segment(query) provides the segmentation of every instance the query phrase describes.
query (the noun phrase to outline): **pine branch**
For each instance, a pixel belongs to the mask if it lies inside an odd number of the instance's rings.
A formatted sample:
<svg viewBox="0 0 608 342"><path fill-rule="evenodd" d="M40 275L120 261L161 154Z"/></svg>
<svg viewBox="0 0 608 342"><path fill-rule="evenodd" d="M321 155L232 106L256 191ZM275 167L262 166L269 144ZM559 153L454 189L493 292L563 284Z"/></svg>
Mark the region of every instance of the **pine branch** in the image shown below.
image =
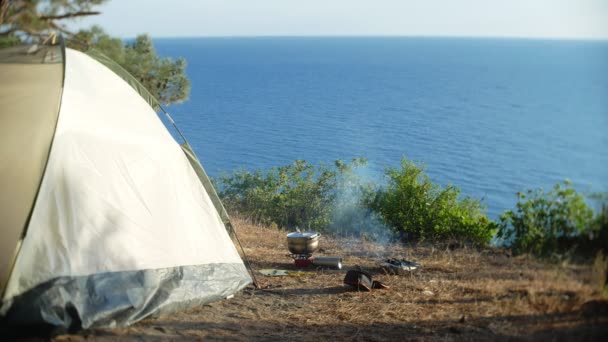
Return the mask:
<svg viewBox="0 0 608 342"><path fill-rule="evenodd" d="M75 34L73 32L69 31L66 29L52 22L49 22L49 25L53 28L69 36L75 36Z"/></svg>
<svg viewBox="0 0 608 342"><path fill-rule="evenodd" d="M38 18L41 20L59 20L78 17L83 16L97 15L101 13L98 11L81 11L79 12L73 12L67 13L60 15L43 15Z"/></svg>
<svg viewBox="0 0 608 342"><path fill-rule="evenodd" d="M0 0L0 4L1 8L0 12L0 25L7 23L11 23L15 22L18 18L24 14L27 8L26 4L22 1L15 1L11 2L10 0ZM8 11L10 7L11 11Z"/></svg>
<svg viewBox="0 0 608 342"><path fill-rule="evenodd" d="M0 0L0 25L2 25L4 21L4 18L8 10L9 4L8 0Z"/></svg>

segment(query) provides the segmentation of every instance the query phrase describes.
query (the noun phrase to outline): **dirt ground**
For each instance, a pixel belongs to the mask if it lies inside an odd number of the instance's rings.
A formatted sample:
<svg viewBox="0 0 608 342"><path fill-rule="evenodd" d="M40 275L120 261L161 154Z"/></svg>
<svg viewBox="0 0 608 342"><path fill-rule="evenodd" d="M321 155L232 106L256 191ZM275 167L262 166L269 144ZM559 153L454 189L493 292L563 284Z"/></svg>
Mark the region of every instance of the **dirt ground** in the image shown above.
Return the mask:
<svg viewBox="0 0 608 342"><path fill-rule="evenodd" d="M195 308L169 316L148 319L127 328L82 331L78 334L55 336L56 341L93 340L318 340L359 341L446 340L603 340L608 336L608 303L602 299L593 279L592 267L580 265L544 263L529 257L512 257L506 250L421 246L383 245L355 239L338 239L322 236L320 256L342 256L345 266L341 271L313 267L297 269L288 255L284 231L256 226L237 220L236 224L240 239L255 270L270 268L305 271L302 276L267 277L255 272L262 289L248 288L230 299ZM360 293L343 285L344 273L357 265L362 266L391 289ZM379 261L388 256L404 258L424 264L422 268L407 275L390 275L379 266Z"/></svg>

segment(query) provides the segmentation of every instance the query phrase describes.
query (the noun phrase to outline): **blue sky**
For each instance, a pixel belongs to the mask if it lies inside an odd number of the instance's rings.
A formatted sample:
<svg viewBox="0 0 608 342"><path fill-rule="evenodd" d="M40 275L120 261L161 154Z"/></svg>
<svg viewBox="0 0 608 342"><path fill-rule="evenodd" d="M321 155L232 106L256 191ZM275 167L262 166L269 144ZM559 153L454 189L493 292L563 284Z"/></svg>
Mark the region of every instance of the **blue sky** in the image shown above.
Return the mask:
<svg viewBox="0 0 608 342"><path fill-rule="evenodd" d="M71 28L87 27L93 24L102 25L110 34L121 37L132 37L140 33L147 33L155 37L222 36L357 36L375 35L424 36L476 36L507 37L608 39L608 0L297 0L113 0L99 8L102 15L81 20Z"/></svg>

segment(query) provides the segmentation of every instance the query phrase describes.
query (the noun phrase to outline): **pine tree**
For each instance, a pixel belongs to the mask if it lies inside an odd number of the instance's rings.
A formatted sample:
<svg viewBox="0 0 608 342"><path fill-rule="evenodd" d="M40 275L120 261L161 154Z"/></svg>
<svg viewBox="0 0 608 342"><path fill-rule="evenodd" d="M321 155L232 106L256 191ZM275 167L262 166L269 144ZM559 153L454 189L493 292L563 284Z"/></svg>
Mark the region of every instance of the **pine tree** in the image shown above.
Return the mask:
<svg viewBox="0 0 608 342"><path fill-rule="evenodd" d="M175 60L159 57L155 52L151 38L146 35L140 35L132 42L124 42L120 39L111 37L99 27L94 27L74 33L69 30L66 24L77 18L100 14L95 8L108 0L0 0L0 48L25 43L46 43L56 34L61 33L64 37L68 47L84 51L91 48L95 48L114 60L139 80L160 102L165 104L178 103L187 99L190 91L190 82L185 73L186 63L183 58Z"/></svg>

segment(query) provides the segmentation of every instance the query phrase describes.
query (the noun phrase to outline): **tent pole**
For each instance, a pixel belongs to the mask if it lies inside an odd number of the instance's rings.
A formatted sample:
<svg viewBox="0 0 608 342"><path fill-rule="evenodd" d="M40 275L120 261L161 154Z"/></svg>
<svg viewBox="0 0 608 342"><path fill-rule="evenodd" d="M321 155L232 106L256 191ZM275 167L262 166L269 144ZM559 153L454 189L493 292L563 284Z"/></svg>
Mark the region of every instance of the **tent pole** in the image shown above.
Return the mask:
<svg viewBox="0 0 608 342"><path fill-rule="evenodd" d="M175 122L168 112L165 110L163 106L159 104L159 107L163 112L172 125L176 130L182 139L183 141L187 143L187 141L185 137L182 133L178 126L177 126Z"/></svg>
<svg viewBox="0 0 608 342"><path fill-rule="evenodd" d="M252 278L254 287L258 289L260 288L260 286L254 274L254 272L250 262L248 258L245 253L244 249L239 239L236 231L232 225L230 221L227 225L232 233L233 233L240 248L241 249L246 266L249 271Z"/></svg>
<svg viewBox="0 0 608 342"><path fill-rule="evenodd" d="M237 234L236 229L235 230L230 221L226 224L225 224L234 235L239 246L242 252L244 261L247 268L252 278L254 287L259 289L260 287L255 276L253 269L249 260L245 253L244 249ZM184 142L188 143L185 137L172 118L169 113L165 110L163 106L159 104L159 107L176 130L181 137Z"/></svg>

